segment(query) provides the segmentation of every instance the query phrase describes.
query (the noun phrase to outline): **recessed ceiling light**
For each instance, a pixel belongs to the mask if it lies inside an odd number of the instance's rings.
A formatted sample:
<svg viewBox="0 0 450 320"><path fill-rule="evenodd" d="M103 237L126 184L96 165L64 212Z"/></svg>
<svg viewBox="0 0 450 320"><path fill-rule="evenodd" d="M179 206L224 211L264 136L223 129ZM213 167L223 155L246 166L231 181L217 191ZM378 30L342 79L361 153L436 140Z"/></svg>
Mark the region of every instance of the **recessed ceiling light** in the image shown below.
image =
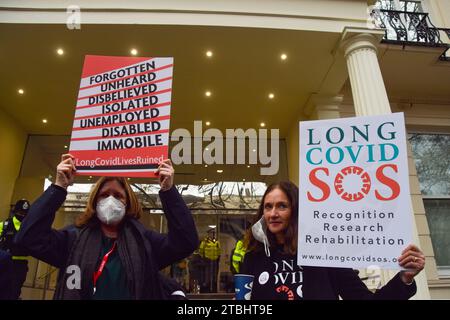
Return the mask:
<svg viewBox="0 0 450 320"><path fill-rule="evenodd" d="M18 89L18 93L22 95L23 93L24 95L24 90L22 89Z"/></svg>
<svg viewBox="0 0 450 320"><path fill-rule="evenodd" d="M221 169L217 170L217 173L223 173L223 171L224 170Z"/></svg>
<svg viewBox="0 0 450 320"><path fill-rule="evenodd" d="M256 149L251 150L254 152L256 152Z"/></svg>
<svg viewBox="0 0 450 320"><path fill-rule="evenodd" d="M89 176L89 179L92 179L92 176Z"/></svg>
<svg viewBox="0 0 450 320"><path fill-rule="evenodd" d="M269 93L268 97L270 98L268 99L273 99L274 98L274 94L273 93Z"/></svg>
<svg viewBox="0 0 450 320"><path fill-rule="evenodd" d="M243 182L247 181L245 180L247 179L242 179Z"/></svg>
<svg viewBox="0 0 450 320"><path fill-rule="evenodd" d="M66 149L69 147L66 145L63 147Z"/></svg>
<svg viewBox="0 0 450 320"><path fill-rule="evenodd" d="M247 165L247 168L250 168L250 165Z"/></svg>
<svg viewBox="0 0 450 320"><path fill-rule="evenodd" d="M134 48L130 50L130 53L133 55L137 55L138 53L137 49Z"/></svg>
<svg viewBox="0 0 450 320"><path fill-rule="evenodd" d="M45 124L48 122L47 119L42 119L42 122Z"/></svg>
<svg viewBox="0 0 450 320"><path fill-rule="evenodd" d="M209 166L207 165L206 163L204 166L205 168Z"/></svg>
<svg viewBox="0 0 450 320"><path fill-rule="evenodd" d="M212 57L213 56L213 52L211 51L207 51L206 54L207 57Z"/></svg>
<svg viewBox="0 0 450 320"><path fill-rule="evenodd" d="M206 124L206 126L210 126L211 123L208 121L204 124Z"/></svg>
<svg viewBox="0 0 450 320"><path fill-rule="evenodd" d="M209 148L205 148L206 151L209 151Z"/></svg>
<svg viewBox="0 0 450 320"><path fill-rule="evenodd" d="M204 178L203 181L208 181L207 178Z"/></svg>
<svg viewBox="0 0 450 320"><path fill-rule="evenodd" d="M211 96L211 92L210 91L206 91L205 94L208 98L209 97Z"/></svg>
<svg viewBox="0 0 450 320"><path fill-rule="evenodd" d="M287 55L283 53L283 55L282 53L280 57L281 59L282 60L286 60L287 59Z"/></svg>
<svg viewBox="0 0 450 320"><path fill-rule="evenodd" d="M263 122L261 122L260 125L261 127L265 127L265 123Z"/></svg>
<svg viewBox="0 0 450 320"><path fill-rule="evenodd" d="M208 225L209 228L216 228L216 225Z"/></svg>
<svg viewBox="0 0 450 320"><path fill-rule="evenodd" d="M57 54L59 55L63 55L64 54L64 50L62 48L58 48L57 50Z"/></svg>

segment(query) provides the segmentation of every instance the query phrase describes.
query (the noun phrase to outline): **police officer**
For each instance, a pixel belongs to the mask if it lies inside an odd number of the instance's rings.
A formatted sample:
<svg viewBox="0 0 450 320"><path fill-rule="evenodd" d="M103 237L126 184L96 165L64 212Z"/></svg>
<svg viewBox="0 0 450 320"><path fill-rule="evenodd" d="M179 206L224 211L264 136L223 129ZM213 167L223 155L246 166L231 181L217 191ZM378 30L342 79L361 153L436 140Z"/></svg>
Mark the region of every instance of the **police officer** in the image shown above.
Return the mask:
<svg viewBox="0 0 450 320"><path fill-rule="evenodd" d="M10 274L11 274L13 269L11 256L7 251L0 250L0 300L8 300L12 299L11 295L12 291L11 289L12 283Z"/></svg>
<svg viewBox="0 0 450 320"><path fill-rule="evenodd" d="M22 286L25 281L28 270L28 257L26 257L24 251L14 245L13 241L14 237L20 229L21 223L27 214L30 206L29 200L22 199L22 200L17 201L12 210L10 218L0 223L0 249L8 253L12 256L12 275L11 293L10 295L11 299L19 299Z"/></svg>
<svg viewBox="0 0 450 320"><path fill-rule="evenodd" d="M221 254L221 249L220 242L216 239L215 234L215 229L213 228L208 230L206 238L201 241L199 248L199 252L202 257L207 261L205 270L207 277L205 285L202 289L202 291L212 293L217 291L217 279L219 267L219 262Z"/></svg>
<svg viewBox="0 0 450 320"><path fill-rule="evenodd" d="M240 269L243 263L246 252L246 250L245 241L243 237L242 239L238 240L236 244L231 253L231 257L230 270L232 274L236 274L240 273ZM245 229L246 231L251 228L252 224L252 222L248 221L245 222L246 227Z"/></svg>

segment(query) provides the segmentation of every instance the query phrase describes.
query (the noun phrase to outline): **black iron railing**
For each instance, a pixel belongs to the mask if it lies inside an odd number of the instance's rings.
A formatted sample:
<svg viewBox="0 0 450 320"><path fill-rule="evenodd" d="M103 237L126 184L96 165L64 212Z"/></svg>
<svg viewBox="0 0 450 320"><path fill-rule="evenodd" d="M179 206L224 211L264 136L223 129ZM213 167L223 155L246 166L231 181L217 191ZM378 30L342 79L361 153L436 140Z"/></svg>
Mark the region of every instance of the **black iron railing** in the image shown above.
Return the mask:
<svg viewBox="0 0 450 320"><path fill-rule="evenodd" d="M441 60L450 60L450 56L447 55L450 46L442 41L441 36L441 31L447 35L450 39L450 29L442 28L437 28L431 21L428 13L420 12L413 12L392 10L380 9L373 9L371 15L376 26L385 30L385 34L381 42L406 45L416 45L438 47L446 47L447 49L441 56Z"/></svg>

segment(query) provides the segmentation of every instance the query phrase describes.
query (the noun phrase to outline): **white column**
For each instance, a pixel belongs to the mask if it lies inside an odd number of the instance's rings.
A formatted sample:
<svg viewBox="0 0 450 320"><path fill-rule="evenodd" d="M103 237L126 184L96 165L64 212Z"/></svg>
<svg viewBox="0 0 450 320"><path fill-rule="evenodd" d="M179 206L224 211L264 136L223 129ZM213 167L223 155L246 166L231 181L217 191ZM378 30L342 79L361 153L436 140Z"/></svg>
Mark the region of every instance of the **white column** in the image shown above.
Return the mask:
<svg viewBox="0 0 450 320"><path fill-rule="evenodd" d="M314 106L311 114L311 118L319 120L330 119L336 119L340 118L339 107L343 100L343 95L330 96L318 95L314 95L311 99Z"/></svg>
<svg viewBox="0 0 450 320"><path fill-rule="evenodd" d="M370 115L375 115L391 113L390 105L384 84L377 57L377 46L378 40L373 34L363 33L350 38L343 43L344 54L347 64L356 114L357 116Z"/></svg>

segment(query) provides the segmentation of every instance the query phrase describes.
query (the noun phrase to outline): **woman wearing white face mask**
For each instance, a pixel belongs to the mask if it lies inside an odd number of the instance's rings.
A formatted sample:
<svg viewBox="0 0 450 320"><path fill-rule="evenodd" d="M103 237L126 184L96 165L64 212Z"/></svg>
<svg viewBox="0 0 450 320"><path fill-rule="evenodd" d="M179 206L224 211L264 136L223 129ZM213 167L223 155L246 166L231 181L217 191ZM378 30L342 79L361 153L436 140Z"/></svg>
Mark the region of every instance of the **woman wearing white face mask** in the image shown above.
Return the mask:
<svg viewBox="0 0 450 320"><path fill-rule="evenodd" d="M77 217L75 225L59 230L51 229L55 214L64 201L67 194L66 188L72 184L76 170L72 155L62 155L62 160L57 169L57 177L55 183L48 188L41 197L34 202L16 238L16 243L27 248L33 256L61 269L54 299L162 299L166 298L158 271L163 268L190 255L197 247L199 242L193 218L173 183L174 170L169 159L160 163L158 170L161 189L159 194L168 223L169 231L167 235L160 234L144 227L138 220L142 213L142 209L134 193L124 177L101 177L92 190L84 213ZM77 279L76 272L80 275Z"/></svg>
<svg viewBox="0 0 450 320"><path fill-rule="evenodd" d="M344 268L331 268L306 266L302 267L297 265L298 207L298 189L296 185L288 181L271 184L264 193L256 218L256 222L246 234L244 245L247 249L240 273L254 275L251 300L270 300L337 299L341 297L345 299L407 299L413 296L416 291L414 277L424 268L425 258L422 252L416 246L411 245L406 248L398 260L400 265L410 270L399 273L383 287L375 293L371 292L352 269Z"/></svg>

